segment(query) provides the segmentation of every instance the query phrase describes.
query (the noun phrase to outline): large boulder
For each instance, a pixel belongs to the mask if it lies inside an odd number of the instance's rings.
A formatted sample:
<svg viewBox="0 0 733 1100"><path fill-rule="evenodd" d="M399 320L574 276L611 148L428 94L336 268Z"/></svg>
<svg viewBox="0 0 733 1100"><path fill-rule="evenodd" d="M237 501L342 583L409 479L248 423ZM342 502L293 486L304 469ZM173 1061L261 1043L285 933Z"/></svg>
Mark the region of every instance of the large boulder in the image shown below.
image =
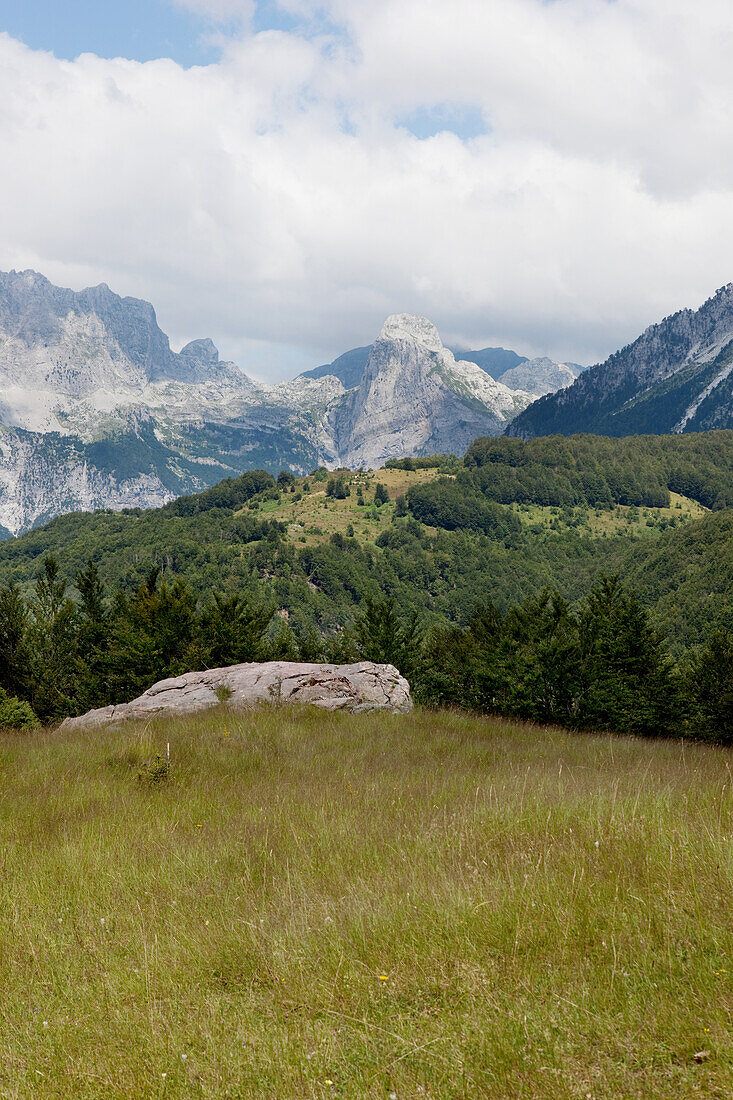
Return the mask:
<svg viewBox="0 0 733 1100"><path fill-rule="evenodd" d="M126 720L138 720L165 715L188 715L224 704L230 708L240 710L263 704L309 704L329 710L408 712L412 707L409 685L394 666L364 662L348 665L277 662L249 663L211 670L190 673L160 681L132 702L93 710L79 717L65 719L61 726L64 730L100 727Z"/></svg>

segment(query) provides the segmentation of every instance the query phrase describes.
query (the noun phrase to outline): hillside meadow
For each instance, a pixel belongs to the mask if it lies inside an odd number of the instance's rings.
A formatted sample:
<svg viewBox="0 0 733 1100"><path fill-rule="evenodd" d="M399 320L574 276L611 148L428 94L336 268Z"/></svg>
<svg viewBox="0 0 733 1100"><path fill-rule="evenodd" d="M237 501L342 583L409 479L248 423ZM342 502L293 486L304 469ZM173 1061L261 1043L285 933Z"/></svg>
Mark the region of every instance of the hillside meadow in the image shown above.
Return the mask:
<svg viewBox="0 0 733 1100"><path fill-rule="evenodd" d="M583 735L449 712L418 710L405 717L275 710L235 715L223 707L202 717L81 734L50 729L0 735L0 991L0 1096L7 1098L223 1097L346 1098L726 1098L733 1094L732 814L731 751L692 743Z"/></svg>

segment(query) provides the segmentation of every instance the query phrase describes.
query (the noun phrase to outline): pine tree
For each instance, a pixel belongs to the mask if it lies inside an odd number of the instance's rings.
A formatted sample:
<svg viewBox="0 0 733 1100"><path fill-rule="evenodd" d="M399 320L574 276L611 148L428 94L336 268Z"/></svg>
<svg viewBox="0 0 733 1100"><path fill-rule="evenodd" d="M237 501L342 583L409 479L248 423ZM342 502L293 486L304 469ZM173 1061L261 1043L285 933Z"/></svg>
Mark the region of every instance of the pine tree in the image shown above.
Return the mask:
<svg viewBox="0 0 733 1100"><path fill-rule="evenodd" d="M75 582L81 598L78 609L78 642L80 666L78 696L82 705L89 708L115 702L109 683L109 644L110 618L105 603L104 590L96 564L89 558L86 567L77 574Z"/></svg>
<svg viewBox="0 0 733 1100"><path fill-rule="evenodd" d="M402 617L398 611L393 597L382 600L374 600L368 597L364 600L364 610L357 620L355 626L357 642L364 657L374 662L392 664L407 677L417 662L420 637L416 613Z"/></svg>
<svg viewBox="0 0 733 1100"><path fill-rule="evenodd" d="M263 659L265 638L274 613L273 605L261 599L255 599L245 592L227 596L215 591L211 605L203 613L201 619L201 643L205 663L210 667L222 667L234 664L259 660Z"/></svg>
<svg viewBox="0 0 733 1100"><path fill-rule="evenodd" d="M690 730L694 736L727 744L733 744L733 635L728 631L716 630L703 648L692 655L686 674L687 693L691 703Z"/></svg>
<svg viewBox="0 0 733 1100"><path fill-rule="evenodd" d="M679 686L672 662L665 654L662 637L651 627L646 611L635 596L624 589L618 577L603 579L590 594L580 619L582 668L586 686L580 704L582 717L586 726L644 735L672 734L680 732L682 711Z"/></svg>
<svg viewBox="0 0 733 1100"><path fill-rule="evenodd" d="M30 690L30 662L29 635L30 619L28 609L17 585L11 584L0 589L0 685L9 695L27 698Z"/></svg>
<svg viewBox="0 0 733 1100"><path fill-rule="evenodd" d="M66 580L61 577L58 562L54 556L48 555L44 560L36 581L35 594L32 603L33 622L29 633L32 673L31 704L35 712L43 719L56 719L72 713L77 709L76 695L79 669L76 607L66 593Z"/></svg>

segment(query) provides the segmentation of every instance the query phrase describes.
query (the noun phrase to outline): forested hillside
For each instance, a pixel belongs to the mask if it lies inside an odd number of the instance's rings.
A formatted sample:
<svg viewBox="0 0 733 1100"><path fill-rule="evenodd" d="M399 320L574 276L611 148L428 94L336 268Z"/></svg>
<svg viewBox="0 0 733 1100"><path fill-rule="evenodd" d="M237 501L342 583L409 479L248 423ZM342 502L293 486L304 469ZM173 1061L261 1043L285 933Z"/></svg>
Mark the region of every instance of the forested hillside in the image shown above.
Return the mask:
<svg viewBox="0 0 733 1100"><path fill-rule="evenodd" d="M570 696L537 702L543 694L531 678L519 688L517 654L523 650L527 669L541 665L538 646L558 671L593 667L603 623L621 615L642 649L651 648L666 698L676 697L667 680L666 652L687 668L694 648L723 637L722 662L733 617L733 432L680 437L643 437L617 441L587 436L538 440L478 439L462 461L452 456L397 461L375 473L318 470L305 479L256 471L154 510L65 516L0 548L0 652L9 670L1 684L47 718L132 696L165 674L266 656L351 660L363 656L392 660L410 675L425 701L448 701L578 724L631 728L637 690L629 681L624 722L589 706L587 685L579 682ZM493 688L480 688L447 659L451 653L485 653L489 628ZM649 720L645 729L674 729L678 710ZM438 666L452 667L450 686L428 672ZM563 636L566 663L548 642ZM618 697L618 683L611 677L607 692Z"/></svg>
<svg viewBox="0 0 733 1100"><path fill-rule="evenodd" d="M620 438L636 433L690 433L733 427L733 283L720 289L696 311L685 309L648 328L637 340L584 373L568 388L540 398L509 426L506 434L525 439L557 433L589 432Z"/></svg>

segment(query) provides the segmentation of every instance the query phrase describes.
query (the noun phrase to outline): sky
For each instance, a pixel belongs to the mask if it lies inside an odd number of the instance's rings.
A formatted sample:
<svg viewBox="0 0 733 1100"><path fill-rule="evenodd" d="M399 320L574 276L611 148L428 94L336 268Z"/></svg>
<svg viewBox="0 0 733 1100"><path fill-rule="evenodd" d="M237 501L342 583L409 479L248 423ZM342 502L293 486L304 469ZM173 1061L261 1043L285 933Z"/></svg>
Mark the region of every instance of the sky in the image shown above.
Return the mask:
<svg viewBox="0 0 733 1100"><path fill-rule="evenodd" d="M35 268L57 283L77 289L104 281L119 293L149 299L176 349L189 339L211 336L222 353L259 378L278 381L373 340L390 312L422 313L437 324L445 342L473 348L494 345L586 363L599 361L671 311L696 306L733 277L733 6L726 0L407 0L0 0L0 270Z"/></svg>

